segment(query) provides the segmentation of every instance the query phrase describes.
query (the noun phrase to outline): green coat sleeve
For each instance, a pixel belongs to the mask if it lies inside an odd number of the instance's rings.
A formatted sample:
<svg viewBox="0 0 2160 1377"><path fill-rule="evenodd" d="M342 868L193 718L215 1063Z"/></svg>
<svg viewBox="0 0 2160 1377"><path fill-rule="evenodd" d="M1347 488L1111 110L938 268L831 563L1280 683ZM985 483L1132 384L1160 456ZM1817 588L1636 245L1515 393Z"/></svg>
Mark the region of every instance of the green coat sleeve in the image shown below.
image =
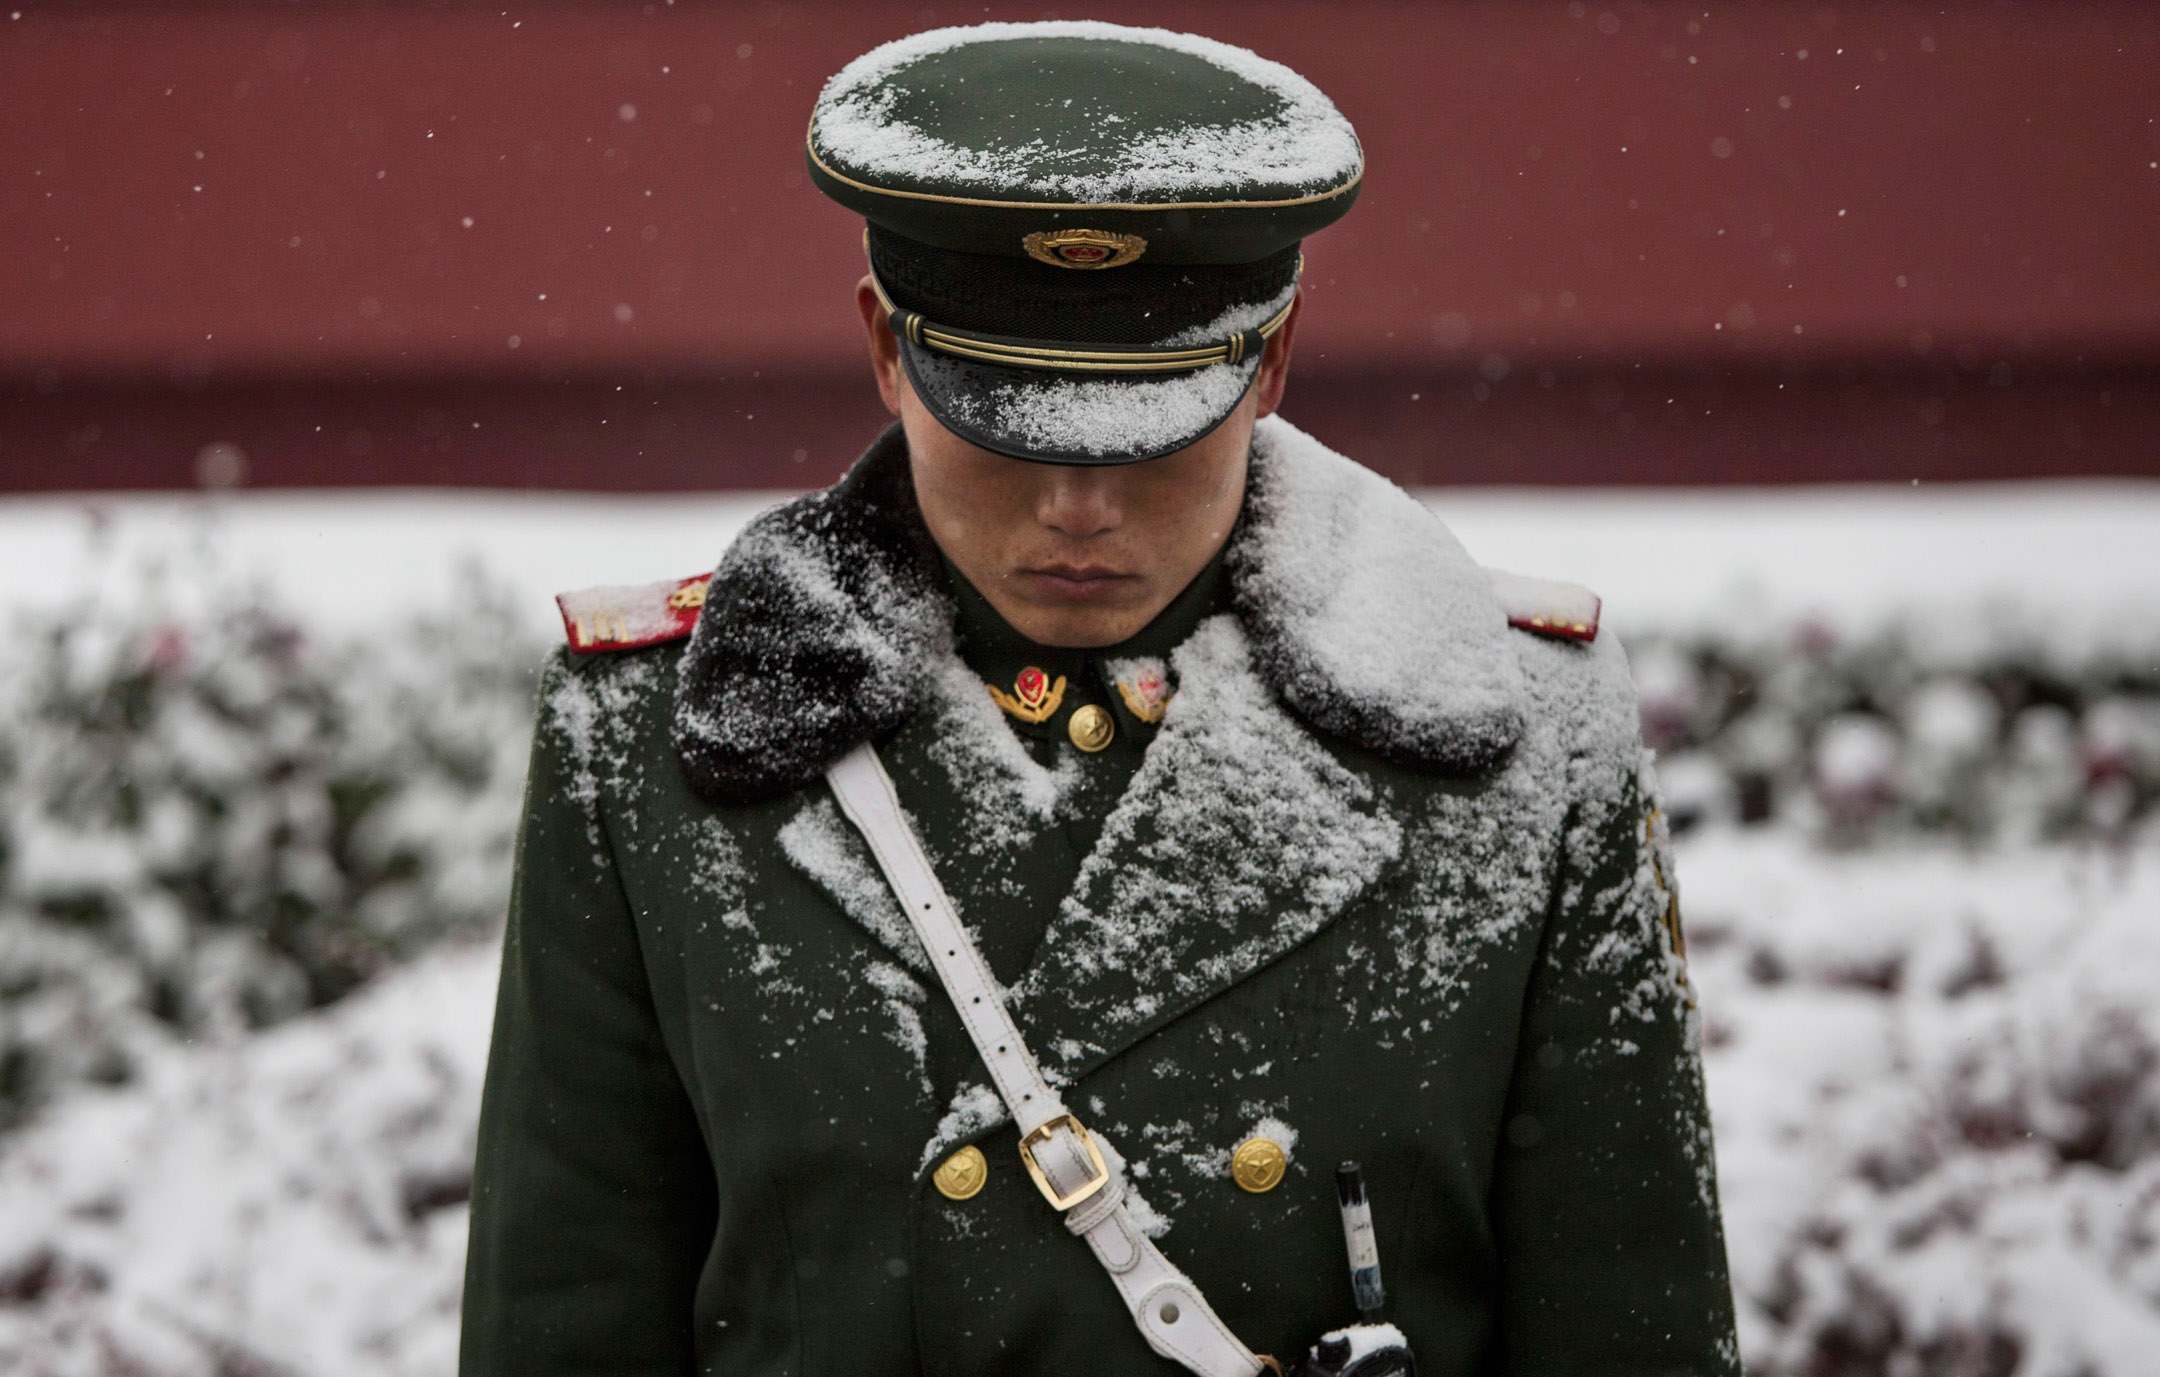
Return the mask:
<svg viewBox="0 0 2160 1377"><path fill-rule="evenodd" d="M1512 1375L1739 1374L1693 999L1685 980L1676 893L1632 720L1622 742L1573 763L1574 797L1546 928L1527 996L1495 1180L1493 1214L1501 1262L1501 1322Z"/></svg>
<svg viewBox="0 0 2160 1377"><path fill-rule="evenodd" d="M609 673L605 664L571 668L559 654L543 677L477 1146L460 1358L462 1377L687 1373L693 1368L692 1297L713 1234L712 1170L689 1098L661 1037L636 929L605 831L595 762L609 751L588 676Z"/></svg>

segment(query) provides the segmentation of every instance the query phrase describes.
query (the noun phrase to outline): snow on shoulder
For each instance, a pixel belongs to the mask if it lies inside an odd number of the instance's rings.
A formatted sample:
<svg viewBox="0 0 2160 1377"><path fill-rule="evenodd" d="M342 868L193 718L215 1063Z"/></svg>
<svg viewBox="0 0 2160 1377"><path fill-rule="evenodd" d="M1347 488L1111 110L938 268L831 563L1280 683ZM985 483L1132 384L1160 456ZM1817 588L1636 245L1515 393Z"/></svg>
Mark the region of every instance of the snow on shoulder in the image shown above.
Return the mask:
<svg viewBox="0 0 2160 1377"><path fill-rule="evenodd" d="M689 637L705 601L710 575L632 586L604 586L563 593L556 597L571 651L576 654L637 649Z"/></svg>
<svg viewBox="0 0 2160 1377"><path fill-rule="evenodd" d="M1255 424L1244 529L1226 555L1239 617L1256 633L1255 657L1287 701L1312 724L1400 759L1459 772L1481 772L1505 755L1521 732L1525 689L1504 614L1484 572L1434 514L1391 482L1326 447L1277 415Z"/></svg>
<svg viewBox="0 0 2160 1377"><path fill-rule="evenodd" d="M1597 639L1602 607L1600 596L1580 585L1526 576L1488 568L1487 577L1511 627L1546 636L1588 642Z"/></svg>
<svg viewBox="0 0 2160 1377"><path fill-rule="evenodd" d="M1196 35L1092 21L1055 21L940 28L884 44L848 64L823 88L813 120L811 150L845 172L882 186L931 187L999 200L1162 204L1260 199L1243 190L1255 184L1292 197L1321 194L1353 184L1362 172L1362 152L1350 124L1322 92L1294 71L1248 50ZM1073 39L1140 48L1130 66L1158 72L1164 59L1196 58L1259 96L1216 118L1187 112L1168 122L1145 109L1149 82L1102 84L1098 110L1039 109L1039 127L1002 130L998 142L959 141L927 126L940 118L939 102L925 96L941 60L959 49L1043 39ZM995 94L1013 100L1009 87Z"/></svg>

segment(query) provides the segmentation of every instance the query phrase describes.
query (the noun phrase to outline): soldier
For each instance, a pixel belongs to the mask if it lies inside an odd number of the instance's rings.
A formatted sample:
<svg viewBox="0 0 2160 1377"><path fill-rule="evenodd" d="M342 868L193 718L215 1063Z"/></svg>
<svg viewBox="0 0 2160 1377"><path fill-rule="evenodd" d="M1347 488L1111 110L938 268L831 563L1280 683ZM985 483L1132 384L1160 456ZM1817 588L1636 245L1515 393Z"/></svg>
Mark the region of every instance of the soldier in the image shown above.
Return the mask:
<svg viewBox="0 0 2160 1377"><path fill-rule="evenodd" d="M563 597L570 644L545 673L478 1150L462 1354L464 1373L984 1374L1357 1372L1662 1374L1738 1372L1710 1143L1671 875L1623 659L1585 590L1483 571L1416 500L1277 417L1299 308L1300 240L1348 211L1364 170L1355 134L1322 93L1282 66L1207 39L1089 22L946 29L883 46L842 70L817 101L807 155L817 185L868 221L860 302L879 388L898 420L840 482L754 520L709 576Z"/></svg>

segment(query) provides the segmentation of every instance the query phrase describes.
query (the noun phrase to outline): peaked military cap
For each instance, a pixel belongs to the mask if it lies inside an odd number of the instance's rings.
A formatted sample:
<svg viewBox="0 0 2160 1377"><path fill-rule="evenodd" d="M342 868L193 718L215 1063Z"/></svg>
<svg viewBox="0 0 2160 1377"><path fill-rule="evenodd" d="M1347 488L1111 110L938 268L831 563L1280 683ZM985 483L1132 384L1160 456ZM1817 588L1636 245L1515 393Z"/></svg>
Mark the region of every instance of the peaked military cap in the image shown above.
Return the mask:
<svg viewBox="0 0 2160 1377"><path fill-rule="evenodd" d="M1046 463L1111 464L1148 460L1190 445L1218 426L1249 389L1267 341L1288 317L1301 271L1300 240L1348 211L1363 175L1363 156L1352 127L1320 90L1288 68L1242 49L1193 35L1091 22L993 23L925 32L877 48L845 67L823 90L810 123L806 162L819 188L867 219L866 250L914 391L946 428L993 452Z"/></svg>

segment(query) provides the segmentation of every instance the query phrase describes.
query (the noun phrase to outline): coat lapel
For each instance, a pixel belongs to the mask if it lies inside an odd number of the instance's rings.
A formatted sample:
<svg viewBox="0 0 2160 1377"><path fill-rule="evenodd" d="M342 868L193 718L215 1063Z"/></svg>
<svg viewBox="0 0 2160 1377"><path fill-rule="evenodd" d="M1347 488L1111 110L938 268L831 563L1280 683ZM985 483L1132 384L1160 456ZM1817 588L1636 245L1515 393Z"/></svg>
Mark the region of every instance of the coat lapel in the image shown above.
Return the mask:
<svg viewBox="0 0 2160 1377"><path fill-rule="evenodd" d="M1451 534L1410 495L1272 416L1255 429L1245 511L1225 553L1225 571L1257 675L1308 726L1414 768L1458 776L1481 775L1502 763L1522 730L1522 685L1504 614L1486 578ZM760 802L815 786L824 768L858 743L883 737L919 717L950 667L954 609L914 498L904 442L895 427L879 440L840 484L770 510L746 527L714 573L679 670L673 732L679 760L697 793L716 803Z"/></svg>
<svg viewBox="0 0 2160 1377"><path fill-rule="evenodd" d="M929 977L933 973L928 957L861 836L842 817L833 799L821 793L810 798L776 837L788 862L827 893L838 908L914 973Z"/></svg>
<svg viewBox="0 0 2160 1377"><path fill-rule="evenodd" d="M1454 776L1483 775L1506 759L1522 729L1522 686L1505 618L1481 571L1433 516L1403 491L1272 417L1256 430L1245 513L1225 555L1235 615L1211 619L1172 658L1180 686L1159 734L1010 998L1048 1072L1072 1078L1309 940L1369 889L1401 852L1403 827L1369 774L1346 768L1322 738L1349 743L1413 768ZM915 970L925 961L859 839L842 823L816 778L828 762L859 741L929 732L928 758L964 801L956 854L932 859L995 874L1019 836L1055 820L1072 781L1030 759L952 649L952 610L912 497L904 447L889 433L841 484L761 516L723 560L683 662L675 724L678 752L694 787L714 802L748 802L808 788L782 842L791 863L830 893L845 914Z"/></svg>
<svg viewBox="0 0 2160 1377"><path fill-rule="evenodd" d="M1172 657L1179 684L1158 736L1048 929L1037 957L1007 996L1046 1073L1070 1082L1153 1031L1259 971L1321 932L1369 889L1402 852L1403 824L1367 776L1345 766L1280 703L1252 666L1249 645L1235 617L1212 618ZM981 864L1022 828L1049 820L1066 781L1035 763L1013 739L958 659L920 728L935 733L963 811L958 831L963 849ZM827 892L841 911L912 970L927 974L927 961L861 839L822 793L809 799L779 834L788 861Z"/></svg>
<svg viewBox="0 0 2160 1377"><path fill-rule="evenodd" d="M1248 643L1236 619L1224 615L1206 622L1172 658L1180 685L1159 734L1051 925L1036 961L1011 992L1014 1009L1048 1075L1069 1081L1305 942L1334 921L1401 853L1403 826L1368 778L1347 768L1278 702L1253 668Z"/></svg>
<svg viewBox="0 0 2160 1377"><path fill-rule="evenodd" d="M923 709L900 733L914 739L905 750L897 744L883 752L904 800L944 800L959 810L951 837L917 827L944 884L958 901L964 922L981 941L969 889L996 890L995 877L1037 829L1053 824L1080 775L1078 762L1068 756L1050 768L1037 763L1010 728L974 673L949 647L940 649L926 670ZM792 866L826 891L843 913L911 969L929 975L928 959L859 833L843 819L828 792L819 787L779 832L782 851ZM935 778L914 778L910 766L928 770Z"/></svg>

